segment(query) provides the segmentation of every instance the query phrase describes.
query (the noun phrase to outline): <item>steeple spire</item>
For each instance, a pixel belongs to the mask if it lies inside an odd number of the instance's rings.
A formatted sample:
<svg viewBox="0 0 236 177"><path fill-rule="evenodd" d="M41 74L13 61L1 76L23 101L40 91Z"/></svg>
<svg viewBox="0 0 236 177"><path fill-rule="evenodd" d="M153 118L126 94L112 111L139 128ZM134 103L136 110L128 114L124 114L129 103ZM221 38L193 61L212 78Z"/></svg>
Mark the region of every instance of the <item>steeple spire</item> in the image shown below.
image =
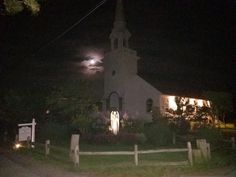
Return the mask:
<svg viewBox="0 0 236 177"><path fill-rule="evenodd" d="M124 22L125 24L124 12L123 5L123 1L121 0L117 0L116 8L115 21L116 22Z"/></svg>
<svg viewBox="0 0 236 177"><path fill-rule="evenodd" d="M112 31L110 35L111 43L111 50L121 49L122 48L129 48L128 41L131 35L126 27L126 23L124 13L123 5L123 1L121 0L117 0L116 7L115 20L114 22Z"/></svg>

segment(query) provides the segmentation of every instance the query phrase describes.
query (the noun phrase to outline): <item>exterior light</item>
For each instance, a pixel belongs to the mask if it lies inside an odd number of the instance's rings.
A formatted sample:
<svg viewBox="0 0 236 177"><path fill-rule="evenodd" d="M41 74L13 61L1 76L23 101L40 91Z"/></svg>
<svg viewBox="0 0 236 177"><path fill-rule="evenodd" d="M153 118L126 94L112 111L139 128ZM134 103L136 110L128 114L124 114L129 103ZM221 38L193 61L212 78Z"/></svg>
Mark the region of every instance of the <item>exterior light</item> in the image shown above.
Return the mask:
<svg viewBox="0 0 236 177"><path fill-rule="evenodd" d="M177 105L175 101L175 96L169 96L168 98L169 108L174 110L175 112L177 109Z"/></svg>
<svg viewBox="0 0 236 177"><path fill-rule="evenodd" d="M109 128L115 136L116 135L117 135L119 131L119 112L117 111L112 111L110 115L111 125Z"/></svg>
<svg viewBox="0 0 236 177"><path fill-rule="evenodd" d="M13 146L14 149L18 149L23 146L19 143L14 144L14 148Z"/></svg>

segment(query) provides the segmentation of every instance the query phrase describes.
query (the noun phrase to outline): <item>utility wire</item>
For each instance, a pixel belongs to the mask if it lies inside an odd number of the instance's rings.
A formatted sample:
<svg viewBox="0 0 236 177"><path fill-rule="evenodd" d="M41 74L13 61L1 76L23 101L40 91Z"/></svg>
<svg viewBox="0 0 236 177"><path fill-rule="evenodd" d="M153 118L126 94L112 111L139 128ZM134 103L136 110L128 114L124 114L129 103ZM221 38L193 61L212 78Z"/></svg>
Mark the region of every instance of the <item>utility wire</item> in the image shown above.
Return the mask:
<svg viewBox="0 0 236 177"><path fill-rule="evenodd" d="M58 35L53 39L46 44L40 48L39 48L37 52L41 51L42 50L48 46L53 43L57 40L63 36L71 30L80 23L91 14L106 2L108 0L103 0L100 2L92 9L85 15L81 18L68 28Z"/></svg>

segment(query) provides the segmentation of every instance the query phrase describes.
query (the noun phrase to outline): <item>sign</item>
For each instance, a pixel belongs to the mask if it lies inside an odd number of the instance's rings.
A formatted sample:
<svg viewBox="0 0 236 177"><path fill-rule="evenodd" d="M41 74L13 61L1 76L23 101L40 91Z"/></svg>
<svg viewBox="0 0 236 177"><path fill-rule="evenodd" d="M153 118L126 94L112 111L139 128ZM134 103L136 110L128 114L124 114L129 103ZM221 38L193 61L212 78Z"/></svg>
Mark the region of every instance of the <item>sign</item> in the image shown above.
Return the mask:
<svg viewBox="0 0 236 177"><path fill-rule="evenodd" d="M34 144L32 143L35 143L35 129L36 123L34 117L32 120L32 123L28 123L18 124L18 126L23 128L25 129L20 130L22 128L19 128L19 135L20 136L20 131L22 131L22 139L25 139L25 135L26 136L26 141L27 139L27 137L31 137L31 141L32 145L31 145L34 149ZM27 136L26 135L29 131L27 128L27 127L29 128L28 126L31 126L32 127L32 131L30 127L31 136L30 134L30 136ZM20 140L20 138L20 137L19 138L19 142ZM23 141L25 140L21 140Z"/></svg>
<svg viewBox="0 0 236 177"><path fill-rule="evenodd" d="M19 141L27 141L28 138L32 139L31 138L31 128L26 126L19 128Z"/></svg>

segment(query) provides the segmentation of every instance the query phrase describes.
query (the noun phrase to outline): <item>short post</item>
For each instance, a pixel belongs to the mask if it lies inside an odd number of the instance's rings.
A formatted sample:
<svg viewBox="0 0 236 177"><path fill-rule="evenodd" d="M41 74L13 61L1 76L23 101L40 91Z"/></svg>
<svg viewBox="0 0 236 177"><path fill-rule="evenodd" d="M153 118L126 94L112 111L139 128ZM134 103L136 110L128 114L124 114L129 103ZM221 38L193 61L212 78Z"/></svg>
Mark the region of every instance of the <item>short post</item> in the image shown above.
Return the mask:
<svg viewBox="0 0 236 177"><path fill-rule="evenodd" d="M202 155L204 159L204 160L208 160L208 155L207 144L206 139L198 139L196 140L197 148L199 148L201 151Z"/></svg>
<svg viewBox="0 0 236 177"><path fill-rule="evenodd" d="M74 153L74 164L75 168L77 165L79 168L79 146L78 144L75 148Z"/></svg>
<svg viewBox="0 0 236 177"><path fill-rule="evenodd" d="M172 134L172 144L175 145L176 143L176 133L174 131Z"/></svg>
<svg viewBox="0 0 236 177"><path fill-rule="evenodd" d="M193 166L193 156L192 149L191 142L187 142L188 154L188 159L191 166Z"/></svg>
<svg viewBox="0 0 236 177"><path fill-rule="evenodd" d="M236 148L235 141L235 137L231 137L232 147L232 149L235 149Z"/></svg>
<svg viewBox="0 0 236 177"><path fill-rule="evenodd" d="M45 156L47 157L50 153L50 140L46 140L45 145Z"/></svg>
<svg viewBox="0 0 236 177"><path fill-rule="evenodd" d="M207 151L207 160L210 160L211 158L211 152L210 143L206 143Z"/></svg>
<svg viewBox="0 0 236 177"><path fill-rule="evenodd" d="M30 149L30 145L31 137L28 136L27 139L27 148Z"/></svg>
<svg viewBox="0 0 236 177"><path fill-rule="evenodd" d="M32 121L32 126L31 139L31 143L32 143L31 147L34 148L35 148L35 124L36 126L35 118L33 118Z"/></svg>
<svg viewBox="0 0 236 177"><path fill-rule="evenodd" d="M135 164L137 167L138 163L138 145L135 144L134 147L134 158Z"/></svg>

